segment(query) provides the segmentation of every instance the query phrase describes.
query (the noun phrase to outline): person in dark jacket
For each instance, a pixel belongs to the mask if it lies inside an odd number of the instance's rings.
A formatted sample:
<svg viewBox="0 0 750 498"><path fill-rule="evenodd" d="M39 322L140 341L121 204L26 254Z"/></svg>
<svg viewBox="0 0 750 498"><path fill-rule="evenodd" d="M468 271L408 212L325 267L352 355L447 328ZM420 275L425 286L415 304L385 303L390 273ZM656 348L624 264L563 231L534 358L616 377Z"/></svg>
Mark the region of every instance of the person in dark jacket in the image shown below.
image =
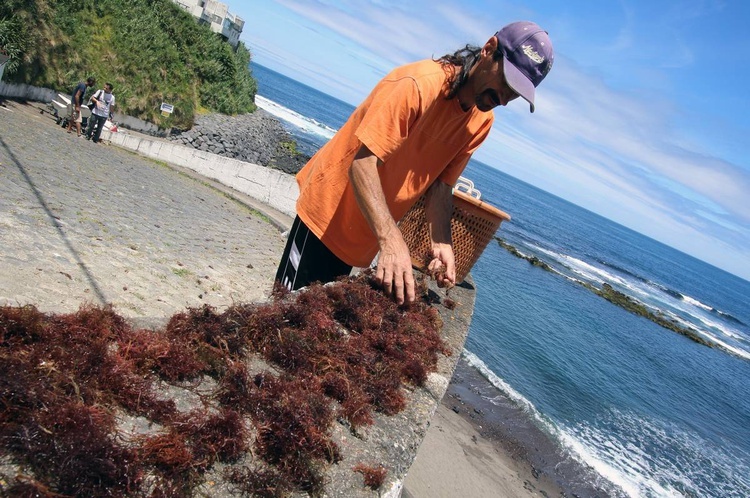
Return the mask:
<svg viewBox="0 0 750 498"><path fill-rule="evenodd" d="M69 117L68 133L72 132L73 125L75 124L77 131L77 135L81 136L81 125L82 119L80 110L87 88L94 86L96 79L90 76L85 82L79 82L76 86L71 95L71 113Z"/></svg>

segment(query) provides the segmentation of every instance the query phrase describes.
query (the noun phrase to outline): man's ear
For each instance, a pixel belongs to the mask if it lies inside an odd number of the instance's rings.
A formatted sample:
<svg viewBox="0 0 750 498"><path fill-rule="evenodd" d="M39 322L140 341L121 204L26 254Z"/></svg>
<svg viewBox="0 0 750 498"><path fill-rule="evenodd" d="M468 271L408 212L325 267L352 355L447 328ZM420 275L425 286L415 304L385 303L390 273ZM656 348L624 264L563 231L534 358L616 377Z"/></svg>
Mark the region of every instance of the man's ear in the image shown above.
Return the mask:
<svg viewBox="0 0 750 498"><path fill-rule="evenodd" d="M485 44L482 48L481 53L482 56L488 56L486 55L492 56L498 48L498 42L497 38L493 35Z"/></svg>

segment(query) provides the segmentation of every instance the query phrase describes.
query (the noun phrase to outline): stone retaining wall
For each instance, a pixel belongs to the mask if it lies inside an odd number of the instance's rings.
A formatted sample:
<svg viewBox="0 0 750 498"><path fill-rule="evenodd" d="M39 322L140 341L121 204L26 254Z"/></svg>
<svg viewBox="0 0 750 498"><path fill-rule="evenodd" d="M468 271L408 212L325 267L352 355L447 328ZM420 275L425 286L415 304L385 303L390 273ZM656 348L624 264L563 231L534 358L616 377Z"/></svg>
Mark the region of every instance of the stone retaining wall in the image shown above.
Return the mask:
<svg viewBox="0 0 750 498"><path fill-rule="evenodd" d="M233 159L272 167L288 173L296 173L307 161L308 157L295 153L296 145L290 134L284 129L279 120L262 109L259 109L252 113L233 116L214 114L198 116L192 129L182 132L173 131L169 139L182 145Z"/></svg>

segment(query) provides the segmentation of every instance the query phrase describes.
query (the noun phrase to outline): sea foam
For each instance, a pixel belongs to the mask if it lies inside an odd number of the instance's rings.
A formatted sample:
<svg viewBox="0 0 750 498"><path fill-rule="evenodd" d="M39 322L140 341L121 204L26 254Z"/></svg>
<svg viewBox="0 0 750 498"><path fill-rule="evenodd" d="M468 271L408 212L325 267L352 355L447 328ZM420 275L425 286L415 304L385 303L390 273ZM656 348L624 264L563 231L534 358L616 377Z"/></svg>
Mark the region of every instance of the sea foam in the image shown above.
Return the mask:
<svg viewBox="0 0 750 498"><path fill-rule="evenodd" d="M258 107L278 118L306 132L315 134L327 139L332 139L337 130L330 127L311 118L302 115L260 95L256 95L255 102Z"/></svg>
<svg viewBox="0 0 750 498"><path fill-rule="evenodd" d="M639 302L653 313L666 315L683 327L695 330L709 341L725 351L746 359L750 359L750 351L742 347L750 341L744 334L730 326L711 318L708 313L712 313L714 317L725 318L722 313L692 297L671 291L666 291L666 287L629 273L625 276L617 275L608 270L569 255L531 244L528 248L537 253L543 254L560 264L582 280L567 275L553 268L555 272L573 281L584 284L589 283L600 285L607 283L614 286L621 292L625 292ZM719 338L717 333L736 343L731 344ZM602 264L606 267L614 268L610 265Z"/></svg>

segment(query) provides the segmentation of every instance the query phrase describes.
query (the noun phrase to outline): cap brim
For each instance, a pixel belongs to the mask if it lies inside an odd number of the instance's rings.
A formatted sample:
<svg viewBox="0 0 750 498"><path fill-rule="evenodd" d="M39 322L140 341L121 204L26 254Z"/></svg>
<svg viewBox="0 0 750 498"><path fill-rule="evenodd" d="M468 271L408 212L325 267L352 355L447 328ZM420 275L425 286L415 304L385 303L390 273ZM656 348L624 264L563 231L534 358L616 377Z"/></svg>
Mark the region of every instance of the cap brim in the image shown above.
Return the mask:
<svg viewBox="0 0 750 498"><path fill-rule="evenodd" d="M513 90L530 104L530 112L534 113L534 104L535 88L533 84L520 70L504 57L503 58L504 63L503 66L505 78L509 86Z"/></svg>

